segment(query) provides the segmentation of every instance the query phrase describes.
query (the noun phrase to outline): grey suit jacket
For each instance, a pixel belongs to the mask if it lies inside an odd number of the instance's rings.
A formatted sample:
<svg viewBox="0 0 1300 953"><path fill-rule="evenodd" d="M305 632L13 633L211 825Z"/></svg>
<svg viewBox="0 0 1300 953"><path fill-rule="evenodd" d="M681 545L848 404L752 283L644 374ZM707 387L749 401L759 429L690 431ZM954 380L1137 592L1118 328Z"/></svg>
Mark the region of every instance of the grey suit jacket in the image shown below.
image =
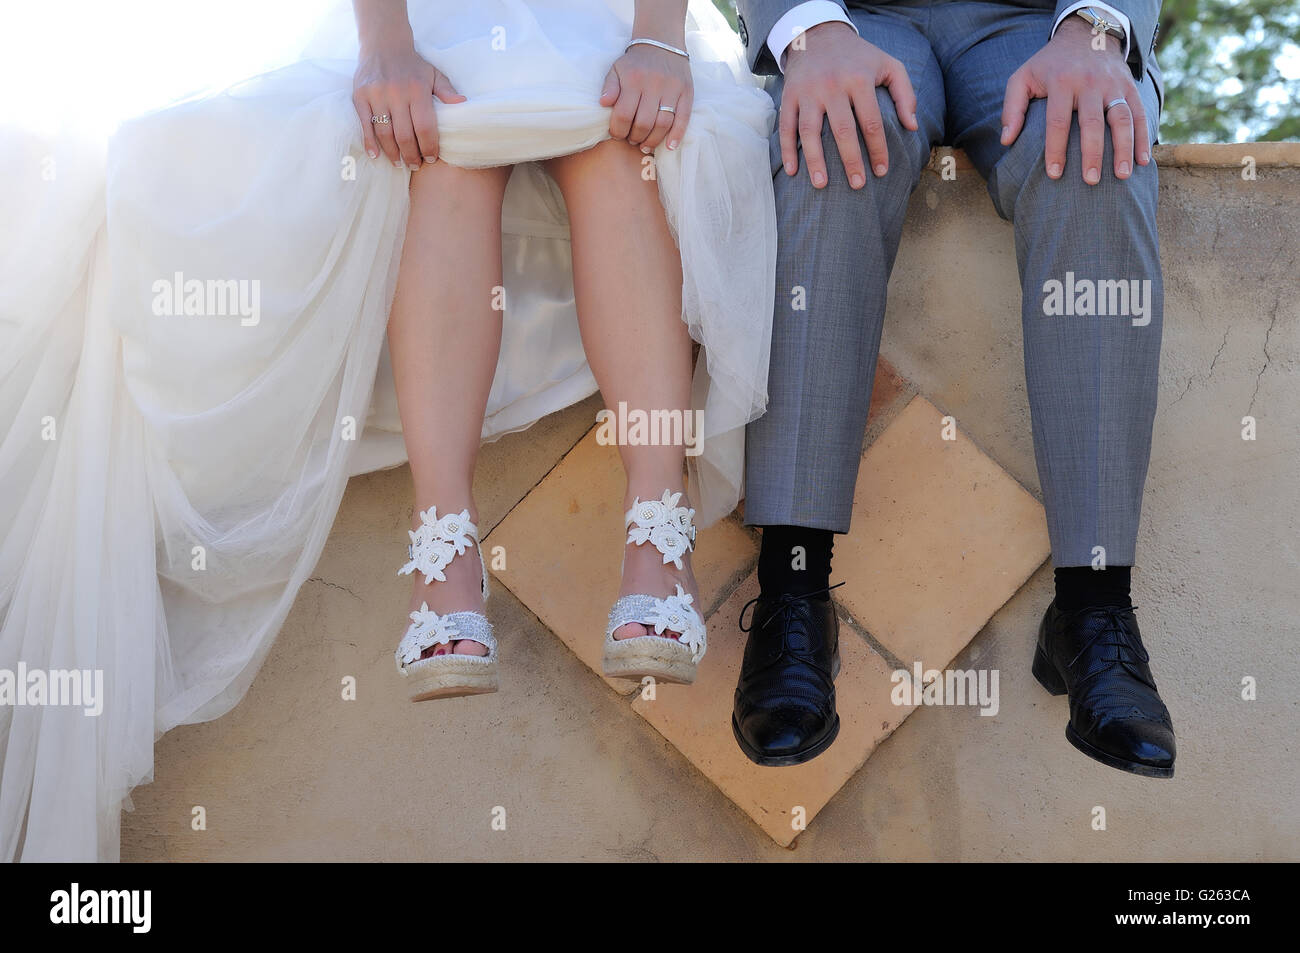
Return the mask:
<svg viewBox="0 0 1300 953"><path fill-rule="evenodd" d="M1158 15L1161 7L1161 0L1106 0L1107 4L1123 13L1129 18L1132 30L1128 63L1135 79L1140 82L1144 74L1149 74L1162 102L1164 93L1162 76L1154 54ZM751 70L759 74L774 74L779 70L767 47L766 40L772 28L783 15L804 0L737 0L740 35L745 46ZM1075 0L1005 0L1011 5L1033 8L1054 9L1059 16ZM869 5L856 0L833 0L846 9ZM874 0L873 5L885 5L891 0Z"/></svg>

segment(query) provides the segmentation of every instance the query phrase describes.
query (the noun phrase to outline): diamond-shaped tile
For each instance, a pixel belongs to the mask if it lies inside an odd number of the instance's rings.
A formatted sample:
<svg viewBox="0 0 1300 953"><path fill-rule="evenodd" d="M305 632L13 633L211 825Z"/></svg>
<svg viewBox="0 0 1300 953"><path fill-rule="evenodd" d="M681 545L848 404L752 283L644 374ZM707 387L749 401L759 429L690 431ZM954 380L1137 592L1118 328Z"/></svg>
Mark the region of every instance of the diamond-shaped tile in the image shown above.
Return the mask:
<svg viewBox="0 0 1300 953"><path fill-rule="evenodd" d="M598 675L601 669L601 652L608 611L618 593L624 540L622 500L625 482L617 447L598 444L594 427L534 489L506 516L484 542L489 556L497 545L504 547L506 568L493 574ZM692 561L704 610L716 604L754 563L756 548L752 535L731 518L699 531ZM606 679L619 693L634 691L637 683L622 679Z"/></svg>
<svg viewBox="0 0 1300 953"><path fill-rule="evenodd" d="M869 405L868 418L869 423L873 423L895 403L909 388L909 382L899 374L890 362L880 356L877 361L877 366Z"/></svg>
<svg viewBox="0 0 1300 953"><path fill-rule="evenodd" d="M836 591L837 599L881 644L907 665L919 660L927 668L944 668L1051 553L1043 506L961 433L959 421L955 440L943 440L943 413L923 398L914 398L864 453L856 488L851 533L836 539L833 574L847 583Z"/></svg>
<svg viewBox="0 0 1300 953"><path fill-rule="evenodd" d="M861 766L880 742L894 730L913 709L892 705L890 673L887 663L841 618L841 673L836 683L841 729L835 743L815 760L796 767L761 767L750 762L738 748L730 724L734 692L747 636L737 626L741 608L758 593L757 575L753 573L709 619L709 646L693 686L657 685L653 701L639 693L632 706L779 844L789 846L802 830L793 826L795 807L802 807L805 826Z"/></svg>

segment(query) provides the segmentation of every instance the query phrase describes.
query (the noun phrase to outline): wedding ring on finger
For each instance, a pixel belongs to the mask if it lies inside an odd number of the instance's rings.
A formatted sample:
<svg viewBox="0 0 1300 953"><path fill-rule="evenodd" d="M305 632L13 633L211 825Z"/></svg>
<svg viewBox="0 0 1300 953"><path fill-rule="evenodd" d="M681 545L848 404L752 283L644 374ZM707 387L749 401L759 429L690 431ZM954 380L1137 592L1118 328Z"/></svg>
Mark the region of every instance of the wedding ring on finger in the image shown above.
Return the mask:
<svg viewBox="0 0 1300 953"><path fill-rule="evenodd" d="M1119 97L1106 104L1102 113L1106 114L1113 108L1119 105L1123 105L1127 106L1127 101L1125 97Z"/></svg>
<svg viewBox="0 0 1300 953"><path fill-rule="evenodd" d="M676 110L674 106L666 104L660 104L657 109L657 113L666 114L670 117L675 117ZM671 126L672 119L665 121L662 116L658 116L656 122L656 128L663 126L667 132L667 127ZM641 151L644 155L652 155L654 150L644 145L640 145Z"/></svg>
<svg viewBox="0 0 1300 953"><path fill-rule="evenodd" d="M370 121L374 124L391 124L391 119L389 114L384 114L380 115L372 115L371 120Z"/></svg>

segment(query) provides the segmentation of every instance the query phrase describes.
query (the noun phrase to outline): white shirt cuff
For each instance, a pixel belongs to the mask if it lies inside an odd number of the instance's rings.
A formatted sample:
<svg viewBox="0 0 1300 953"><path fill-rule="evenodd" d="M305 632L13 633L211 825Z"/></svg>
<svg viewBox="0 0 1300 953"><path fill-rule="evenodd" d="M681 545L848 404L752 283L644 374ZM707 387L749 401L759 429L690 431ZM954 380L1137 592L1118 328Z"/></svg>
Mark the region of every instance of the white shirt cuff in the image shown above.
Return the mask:
<svg viewBox="0 0 1300 953"><path fill-rule="evenodd" d="M1094 8L1108 19L1123 29L1125 36L1123 55L1124 62L1128 61L1132 38L1131 22L1126 15L1105 3L1092 0L1082 0L1067 8L1057 19L1052 30L1053 37L1060 25L1066 18L1073 15L1075 11L1087 7Z"/></svg>
<svg viewBox="0 0 1300 953"><path fill-rule="evenodd" d="M795 38L813 27L826 22L844 22L856 28L841 6L831 0L808 0L790 10L778 20L769 33L767 44L780 70L784 72L784 55ZM1082 2L1080 6L1088 5Z"/></svg>

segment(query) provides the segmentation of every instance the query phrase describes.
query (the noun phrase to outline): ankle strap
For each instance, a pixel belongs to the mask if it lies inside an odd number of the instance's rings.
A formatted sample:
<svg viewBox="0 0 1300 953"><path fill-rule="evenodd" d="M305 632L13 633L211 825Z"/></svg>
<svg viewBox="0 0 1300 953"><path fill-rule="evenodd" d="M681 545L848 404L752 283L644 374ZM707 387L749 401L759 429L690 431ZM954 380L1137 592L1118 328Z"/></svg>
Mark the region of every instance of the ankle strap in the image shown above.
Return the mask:
<svg viewBox="0 0 1300 953"><path fill-rule="evenodd" d="M409 561L399 570L399 576L418 571L424 575L426 585L435 581L446 581L444 570L457 555L462 555L471 547L478 547L482 573L482 593L486 600L488 593L488 580L478 535L478 527L471 521L467 508L458 514L451 513L438 518L436 506L420 513L421 525L414 531L407 531L411 541L408 550Z"/></svg>
<svg viewBox="0 0 1300 953"><path fill-rule="evenodd" d="M661 499L642 501L637 497L625 516L625 525L629 530L627 543L639 545L650 541L663 556L663 564L673 563L678 570L683 569L682 556L693 550L696 533L694 517L696 511L692 508L677 505L683 494L665 490Z"/></svg>

